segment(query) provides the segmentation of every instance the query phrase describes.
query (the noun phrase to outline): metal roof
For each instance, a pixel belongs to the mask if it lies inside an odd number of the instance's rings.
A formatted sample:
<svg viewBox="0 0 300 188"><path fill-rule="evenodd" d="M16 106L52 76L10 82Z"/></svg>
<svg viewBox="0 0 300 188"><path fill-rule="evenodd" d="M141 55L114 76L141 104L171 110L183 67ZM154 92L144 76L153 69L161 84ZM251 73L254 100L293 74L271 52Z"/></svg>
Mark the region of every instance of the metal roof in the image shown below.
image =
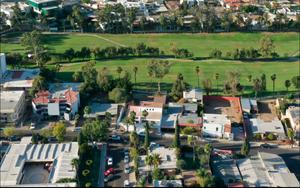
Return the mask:
<svg viewBox="0 0 300 188"><path fill-rule="evenodd" d="M224 160L219 158L219 157L214 156L212 157L211 158L211 167L214 175L218 177L229 179L235 179L237 180L242 179L238 169L233 159L228 159Z"/></svg>
<svg viewBox="0 0 300 188"><path fill-rule="evenodd" d="M249 109L250 110L251 109L250 100L248 99L241 99L240 102L241 100L241 105L242 109Z"/></svg>

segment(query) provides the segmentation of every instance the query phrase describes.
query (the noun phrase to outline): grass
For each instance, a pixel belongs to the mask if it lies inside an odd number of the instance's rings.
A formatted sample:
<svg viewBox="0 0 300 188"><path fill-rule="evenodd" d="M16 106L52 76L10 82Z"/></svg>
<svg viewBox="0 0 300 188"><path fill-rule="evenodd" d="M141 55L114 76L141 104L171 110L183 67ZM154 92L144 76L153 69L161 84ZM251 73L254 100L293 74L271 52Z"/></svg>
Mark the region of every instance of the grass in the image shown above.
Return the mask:
<svg viewBox="0 0 300 188"><path fill-rule="evenodd" d="M78 176L80 184L81 187L85 187L86 183L92 183L91 187L98 187L99 170L100 162L101 150L95 149L90 146L88 146L88 148L87 153L83 154L80 165L79 164ZM82 171L86 170L86 169L90 171L90 173L85 178L82 174ZM93 162L91 166L90 167L86 165L86 161L88 160L92 160Z"/></svg>
<svg viewBox="0 0 300 188"><path fill-rule="evenodd" d="M200 169L200 161L196 156L195 159L195 167L193 163L193 158L187 157L183 157L183 159L186 163L187 164L185 168L186 169Z"/></svg>
<svg viewBox="0 0 300 188"><path fill-rule="evenodd" d="M170 47L169 42L177 42L179 48L185 48L194 53L194 57L208 57L212 50L216 48L222 51L223 57L228 51L232 51L237 48L250 48L251 46L257 49L259 46L259 41L263 36L268 35L274 40L275 50L282 58L286 52L290 56L297 52L299 49L299 33L276 33L278 34L270 33L222 33L220 34L125 34L121 35L107 34L99 34L99 35L119 43L129 46L135 46L136 43L141 42L153 47L158 47L165 52L166 55L172 55L169 51Z"/></svg>
<svg viewBox="0 0 300 188"><path fill-rule="evenodd" d="M203 87L202 80L210 77L213 85L213 91L211 95L217 95L217 82L212 78L216 72L220 74L218 81L218 94L222 93L223 82L226 78L225 71L232 70L239 68L243 71L240 80L241 85L246 86L245 89L244 95L248 96L249 91L250 93L250 97L254 97L253 83L247 83L247 75L251 74L253 78L259 77L260 79L261 74L265 73L267 78L267 91L263 92L263 96L268 95L272 95L273 87L273 83L269 77L274 73L278 76L275 83L275 91L281 91L284 95L286 93L285 80L291 80L293 76L299 75L299 66L298 62L270 62L256 63L234 62L189 62L171 61L172 65L169 74L164 77L161 83L161 90L165 90L170 91L176 77L177 73L182 72L184 79L189 85L189 87L194 87L198 85L196 74L194 72L194 67L198 65L203 74L200 78L200 87ZM134 78L132 74L132 69L134 66L138 67L137 78L137 89L150 90L151 88L151 83L150 79L147 75L147 71L146 66L149 59L143 58L133 58L135 59L123 60L106 60L98 61L96 65L96 70L105 67L111 72L109 73L114 78L118 78L118 74L116 72L118 66L122 67L123 71L127 71L132 75L130 79L134 85ZM79 71L83 63L66 67L62 67L59 74L59 78L69 82L73 82L72 76L75 71ZM157 80L152 76L152 82L153 90L157 90ZM291 86L288 92L296 92L295 86ZM258 97L262 94L259 92ZM274 94L277 95L277 92Z"/></svg>

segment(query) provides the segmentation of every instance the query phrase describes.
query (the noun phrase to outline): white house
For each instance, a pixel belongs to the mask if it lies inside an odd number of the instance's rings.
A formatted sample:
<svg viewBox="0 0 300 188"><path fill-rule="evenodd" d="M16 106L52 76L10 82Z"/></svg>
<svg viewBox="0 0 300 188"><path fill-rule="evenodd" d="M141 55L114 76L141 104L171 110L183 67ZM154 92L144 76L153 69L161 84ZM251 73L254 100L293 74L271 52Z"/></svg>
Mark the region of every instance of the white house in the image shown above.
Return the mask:
<svg viewBox="0 0 300 188"><path fill-rule="evenodd" d="M203 7L204 3L204 0L180 0L180 4L184 3L182 2L187 2L188 8L189 9L196 5L200 6L198 7Z"/></svg>
<svg viewBox="0 0 300 188"><path fill-rule="evenodd" d="M270 134L273 134L278 137L285 138L285 133L283 127L281 123L282 122L277 119L273 120L270 122L266 122L262 119L258 119L255 118L251 119L250 120L251 125L253 133L253 134L258 133L260 133L262 137L267 136Z"/></svg>
<svg viewBox="0 0 300 188"><path fill-rule="evenodd" d="M202 104L203 102L203 91L202 89L197 87L192 87L194 88L189 88L188 91L184 91L183 94L183 98L188 99L188 100L190 103L197 102L198 104Z"/></svg>
<svg viewBox="0 0 300 188"><path fill-rule="evenodd" d="M77 113L80 106L80 95L78 91L82 83L60 83L58 84L51 84L48 91L36 94L32 102L33 112L37 115L39 119L43 119L48 117L52 117L63 118L69 121Z"/></svg>
<svg viewBox="0 0 300 188"><path fill-rule="evenodd" d="M130 8L130 9L134 7L139 11L143 11L146 10L146 7L144 3L139 1L140 2L125 2L124 4L125 8Z"/></svg>
<svg viewBox="0 0 300 188"><path fill-rule="evenodd" d="M290 106L286 111L286 116L288 117L292 127L294 131L299 135L296 136L300 136L300 107Z"/></svg>
<svg viewBox="0 0 300 188"><path fill-rule="evenodd" d="M207 113L203 114L203 128L202 128L204 137L205 136L216 137L221 137L225 136L231 140L233 139L233 135L231 133L231 122L226 115L216 114L205 114Z"/></svg>
<svg viewBox="0 0 300 188"><path fill-rule="evenodd" d="M1 9L1 13L5 13L7 16L9 20L13 18L14 14L13 16L13 11L12 7L14 6L14 3L10 3L5 5L1 4L0 11ZM20 2L18 3L21 10L21 14L22 16L27 13L30 13L31 11L30 6L22 2ZM7 24L10 23L9 21Z"/></svg>

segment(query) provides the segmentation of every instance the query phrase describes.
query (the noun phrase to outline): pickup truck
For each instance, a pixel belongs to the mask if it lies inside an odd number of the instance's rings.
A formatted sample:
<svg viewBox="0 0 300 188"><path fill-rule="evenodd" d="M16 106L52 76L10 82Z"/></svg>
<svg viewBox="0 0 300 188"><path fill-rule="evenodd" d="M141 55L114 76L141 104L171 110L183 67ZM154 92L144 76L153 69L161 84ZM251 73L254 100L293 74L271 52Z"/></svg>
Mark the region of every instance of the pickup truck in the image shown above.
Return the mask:
<svg viewBox="0 0 300 188"><path fill-rule="evenodd" d="M109 140L120 140L120 136L114 135L110 136L109 135Z"/></svg>

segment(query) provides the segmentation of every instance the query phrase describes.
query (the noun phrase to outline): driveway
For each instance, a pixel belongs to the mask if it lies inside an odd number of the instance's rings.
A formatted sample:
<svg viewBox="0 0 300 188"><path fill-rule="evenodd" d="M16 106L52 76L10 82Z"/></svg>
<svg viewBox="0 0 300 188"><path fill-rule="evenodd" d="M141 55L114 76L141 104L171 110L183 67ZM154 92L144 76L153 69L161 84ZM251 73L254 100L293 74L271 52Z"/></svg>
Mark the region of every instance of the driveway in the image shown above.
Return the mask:
<svg viewBox="0 0 300 188"><path fill-rule="evenodd" d="M231 128L233 135L234 133L234 140L237 141L244 141L245 136L244 138L244 132L240 132L239 129L239 127L233 127Z"/></svg>

